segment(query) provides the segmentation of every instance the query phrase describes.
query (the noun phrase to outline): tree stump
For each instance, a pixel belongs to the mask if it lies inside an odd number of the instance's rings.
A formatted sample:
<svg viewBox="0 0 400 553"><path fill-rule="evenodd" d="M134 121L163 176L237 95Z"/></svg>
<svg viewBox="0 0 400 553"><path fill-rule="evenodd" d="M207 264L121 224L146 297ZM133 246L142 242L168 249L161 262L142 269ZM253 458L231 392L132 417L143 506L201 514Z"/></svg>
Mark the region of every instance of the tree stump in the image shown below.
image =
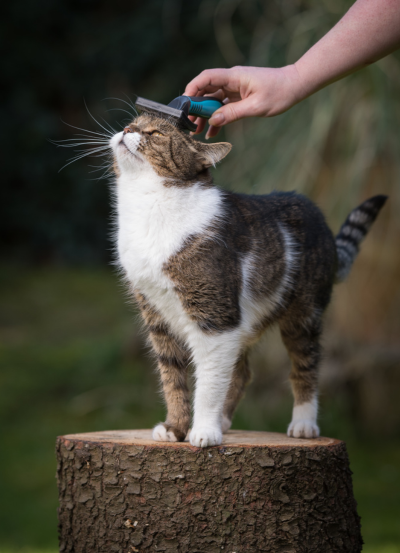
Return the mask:
<svg viewBox="0 0 400 553"><path fill-rule="evenodd" d="M229 431L221 446L202 449L193 447L186 443L165 443L152 441L150 430L97 432L62 436L57 440L59 501L59 521L60 553L158 552L189 553L222 553L262 552L299 553L360 552L362 547L360 524L352 489L351 475L345 444L335 439L321 438L312 440L290 438L283 434L260 432Z"/></svg>

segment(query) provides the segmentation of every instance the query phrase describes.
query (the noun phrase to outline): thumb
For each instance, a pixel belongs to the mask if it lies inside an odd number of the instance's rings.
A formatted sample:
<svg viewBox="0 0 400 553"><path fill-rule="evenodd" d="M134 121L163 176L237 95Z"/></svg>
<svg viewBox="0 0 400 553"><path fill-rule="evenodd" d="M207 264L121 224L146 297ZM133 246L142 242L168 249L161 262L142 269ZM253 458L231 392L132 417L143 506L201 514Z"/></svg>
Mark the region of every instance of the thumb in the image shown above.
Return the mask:
<svg viewBox="0 0 400 553"><path fill-rule="evenodd" d="M216 127L219 127L238 120L252 115L251 102L248 98L237 102L231 102L220 108L215 112L209 120L209 124Z"/></svg>

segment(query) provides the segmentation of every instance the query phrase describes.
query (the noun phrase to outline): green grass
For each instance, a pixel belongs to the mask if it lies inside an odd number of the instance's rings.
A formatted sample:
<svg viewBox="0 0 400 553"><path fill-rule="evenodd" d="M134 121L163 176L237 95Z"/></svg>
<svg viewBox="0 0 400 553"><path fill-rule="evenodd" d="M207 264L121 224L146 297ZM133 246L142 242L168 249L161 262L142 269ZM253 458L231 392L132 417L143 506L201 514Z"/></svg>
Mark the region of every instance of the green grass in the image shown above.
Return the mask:
<svg viewBox="0 0 400 553"><path fill-rule="evenodd" d="M0 553L58 553L58 548L48 549L38 548L40 549L32 548L25 548L19 549L4 548L6 549L0 547ZM364 553L400 553L400 546L392 545L386 546L366 546L362 549Z"/></svg>
<svg viewBox="0 0 400 553"><path fill-rule="evenodd" d="M9 269L0 274L1 289L0 296L0 412L2 431L0 462L0 553L49 553L57 550L57 493L55 475L54 442L58 434L120 428L150 427L163 417L163 407L151 361L140 335L133 310L128 306L115 276L109 271L38 270L32 271ZM400 488L400 442L361 440L339 397L323 401L321 422L323 434L346 438L353 472L355 496L358 501L367 553L400 553ZM290 415L290 394L285 392L275 405L265 399L268 392L260 383L250 388L235 420L236 428L284 431Z"/></svg>

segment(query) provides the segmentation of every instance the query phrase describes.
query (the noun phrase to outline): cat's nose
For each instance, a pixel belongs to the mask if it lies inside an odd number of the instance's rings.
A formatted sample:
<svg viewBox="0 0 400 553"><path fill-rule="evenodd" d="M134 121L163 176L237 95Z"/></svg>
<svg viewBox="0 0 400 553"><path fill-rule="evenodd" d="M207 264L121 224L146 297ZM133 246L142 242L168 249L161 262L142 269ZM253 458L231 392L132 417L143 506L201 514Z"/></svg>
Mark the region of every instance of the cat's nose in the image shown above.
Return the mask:
<svg viewBox="0 0 400 553"><path fill-rule="evenodd" d="M139 127L135 125L131 124L131 125L125 127L123 131L124 134L131 133L138 133L140 134L141 132Z"/></svg>

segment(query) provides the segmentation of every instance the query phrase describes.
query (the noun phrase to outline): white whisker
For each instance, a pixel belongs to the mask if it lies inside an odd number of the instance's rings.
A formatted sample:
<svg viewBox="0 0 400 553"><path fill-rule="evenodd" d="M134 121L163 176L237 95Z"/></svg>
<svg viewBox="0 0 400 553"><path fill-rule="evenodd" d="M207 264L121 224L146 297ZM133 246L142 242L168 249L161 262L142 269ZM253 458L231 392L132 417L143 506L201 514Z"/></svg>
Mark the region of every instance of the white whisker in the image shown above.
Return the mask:
<svg viewBox="0 0 400 553"><path fill-rule="evenodd" d="M109 139L93 137L82 137L78 134L75 135L79 138L74 138L59 140L56 141L50 140L52 143L57 144L71 142L78 140L83 141L93 141L107 143L109 142Z"/></svg>
<svg viewBox="0 0 400 553"><path fill-rule="evenodd" d="M126 93L124 93L128 100L128 102L127 102L133 110L135 112L135 116L138 116L138 110L136 108L134 103L132 103L132 101Z"/></svg>
<svg viewBox="0 0 400 553"><path fill-rule="evenodd" d="M63 120L61 118L61 122L66 125L70 127L84 132L89 133L100 136L101 137L106 137L111 138L112 136L112 134L107 131L107 134L103 133L101 133L85 129L71 125L67 123Z"/></svg>
<svg viewBox="0 0 400 553"><path fill-rule="evenodd" d="M126 110L122 108L111 108L106 111L122 111L128 114L132 118L136 117L135 116L131 114L131 113Z"/></svg>
<svg viewBox="0 0 400 553"><path fill-rule="evenodd" d="M110 131L112 131L113 134L116 134L117 132L111 125L110 123L109 123L102 117L103 122L109 127Z"/></svg>
<svg viewBox="0 0 400 553"><path fill-rule="evenodd" d="M71 148L81 146L102 145L109 148L111 147L107 144L109 143L90 141L92 142L76 142L65 144L60 144L54 141L49 141L58 147Z"/></svg>
<svg viewBox="0 0 400 553"><path fill-rule="evenodd" d="M106 132L107 135L108 133L111 138L112 134L112 133L102 125L96 119L91 113L88 108L85 100L84 99L84 103L87 111L91 118Z"/></svg>
<svg viewBox="0 0 400 553"><path fill-rule="evenodd" d="M138 115L138 113L134 105L129 102L126 102L125 100L118 98L114 97L110 97L105 99L114 100L120 101L124 103L134 111L134 114L128 112L131 117L134 118ZM115 108L113 109L117 109L119 108ZM129 96L128 99L129 101Z"/></svg>
<svg viewBox="0 0 400 553"><path fill-rule="evenodd" d="M59 171L60 172L66 167L72 163L87 156L92 155L95 157L100 157L106 154L107 154L106 149L108 150L108 147L100 147L102 148L98 148L86 151L76 156L75 156L66 163Z"/></svg>

